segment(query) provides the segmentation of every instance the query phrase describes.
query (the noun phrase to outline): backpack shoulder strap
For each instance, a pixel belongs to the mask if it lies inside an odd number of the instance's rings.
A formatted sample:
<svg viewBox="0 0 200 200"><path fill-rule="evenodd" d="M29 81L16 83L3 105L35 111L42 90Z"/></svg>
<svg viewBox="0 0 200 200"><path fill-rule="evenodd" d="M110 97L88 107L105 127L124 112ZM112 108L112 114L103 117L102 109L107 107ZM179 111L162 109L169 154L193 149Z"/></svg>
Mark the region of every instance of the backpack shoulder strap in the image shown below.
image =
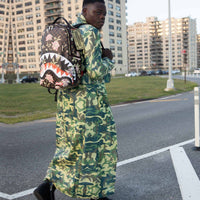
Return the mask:
<svg viewBox="0 0 200 200"><path fill-rule="evenodd" d="M67 25L71 28L73 28L67 20L63 17L57 17L52 24L54 24L59 20L61 19L64 20Z"/></svg>
<svg viewBox="0 0 200 200"><path fill-rule="evenodd" d="M73 25L74 28L78 28L83 25L87 25L87 23L81 23L79 24Z"/></svg>

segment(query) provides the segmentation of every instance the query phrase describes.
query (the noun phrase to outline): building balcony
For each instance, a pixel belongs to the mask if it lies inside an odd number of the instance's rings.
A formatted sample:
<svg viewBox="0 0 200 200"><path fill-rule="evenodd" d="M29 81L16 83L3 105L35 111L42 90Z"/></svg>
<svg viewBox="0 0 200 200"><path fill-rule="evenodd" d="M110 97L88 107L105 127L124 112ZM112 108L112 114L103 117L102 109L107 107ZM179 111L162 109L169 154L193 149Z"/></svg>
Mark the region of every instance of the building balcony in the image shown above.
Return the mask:
<svg viewBox="0 0 200 200"><path fill-rule="evenodd" d="M60 10L52 10L51 12L49 11L45 12L45 16L49 17L52 16L57 16L62 15L60 14L64 11Z"/></svg>
<svg viewBox="0 0 200 200"><path fill-rule="evenodd" d="M52 16L45 19L45 22L48 24L52 24L58 16L62 16L60 15L56 16Z"/></svg>
<svg viewBox="0 0 200 200"><path fill-rule="evenodd" d="M51 3L62 2L60 0L54 1L56 0L44 0L44 3Z"/></svg>
<svg viewBox="0 0 200 200"><path fill-rule="evenodd" d="M54 4L56 3L52 4L46 4L44 8L46 9L44 10L49 10L62 8L60 7L62 6L58 3Z"/></svg>

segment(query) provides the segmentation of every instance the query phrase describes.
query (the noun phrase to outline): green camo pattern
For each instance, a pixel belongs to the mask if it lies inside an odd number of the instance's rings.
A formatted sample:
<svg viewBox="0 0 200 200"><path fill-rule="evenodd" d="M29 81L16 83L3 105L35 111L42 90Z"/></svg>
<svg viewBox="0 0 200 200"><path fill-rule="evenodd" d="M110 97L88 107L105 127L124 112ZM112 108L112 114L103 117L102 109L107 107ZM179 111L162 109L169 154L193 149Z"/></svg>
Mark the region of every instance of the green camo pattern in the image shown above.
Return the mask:
<svg viewBox="0 0 200 200"><path fill-rule="evenodd" d="M85 47L85 62L86 72L82 79L82 83L78 88L59 90L57 106L58 110L56 118L56 151L47 171L46 178L52 181L58 190L71 197L78 198L93 199L104 197L113 194L115 190L117 155L117 139L115 123L110 106L109 105L106 92L105 83L110 81L110 77L109 73L113 66L112 62L107 58L101 58L101 54L100 35L97 29L90 25L82 25L80 28L84 41ZM85 23L85 18L81 15L78 19L77 23Z"/></svg>

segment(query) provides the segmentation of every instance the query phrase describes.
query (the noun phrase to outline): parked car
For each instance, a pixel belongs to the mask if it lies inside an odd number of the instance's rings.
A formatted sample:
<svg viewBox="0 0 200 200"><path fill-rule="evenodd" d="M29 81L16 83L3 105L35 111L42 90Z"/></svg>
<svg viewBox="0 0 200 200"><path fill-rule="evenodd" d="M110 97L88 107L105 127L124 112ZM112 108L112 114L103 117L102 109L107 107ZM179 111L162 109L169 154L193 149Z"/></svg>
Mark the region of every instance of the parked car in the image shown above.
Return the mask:
<svg viewBox="0 0 200 200"><path fill-rule="evenodd" d="M163 71L163 75L167 75L168 73L168 71L164 71L163 69L162 73Z"/></svg>
<svg viewBox="0 0 200 200"><path fill-rule="evenodd" d="M196 68L198 69L195 69L193 73L196 74L200 74L200 68Z"/></svg>
<svg viewBox="0 0 200 200"><path fill-rule="evenodd" d="M156 75L162 75L163 73L163 71L161 69L156 71Z"/></svg>
<svg viewBox="0 0 200 200"><path fill-rule="evenodd" d="M127 77L133 77L138 76L138 74L134 72L130 72L130 73L124 75Z"/></svg>
<svg viewBox="0 0 200 200"><path fill-rule="evenodd" d="M144 70L142 70L139 74L139 76L146 76L147 74L148 73Z"/></svg>
<svg viewBox="0 0 200 200"><path fill-rule="evenodd" d="M38 82L38 78L27 76L25 76L21 78L20 81L22 83L34 83Z"/></svg>
<svg viewBox="0 0 200 200"><path fill-rule="evenodd" d="M176 74L180 73L180 70L176 69L178 70L172 70L172 74Z"/></svg>
<svg viewBox="0 0 200 200"><path fill-rule="evenodd" d="M147 75L151 76L152 75L156 75L155 71L151 70L149 71L147 71Z"/></svg>

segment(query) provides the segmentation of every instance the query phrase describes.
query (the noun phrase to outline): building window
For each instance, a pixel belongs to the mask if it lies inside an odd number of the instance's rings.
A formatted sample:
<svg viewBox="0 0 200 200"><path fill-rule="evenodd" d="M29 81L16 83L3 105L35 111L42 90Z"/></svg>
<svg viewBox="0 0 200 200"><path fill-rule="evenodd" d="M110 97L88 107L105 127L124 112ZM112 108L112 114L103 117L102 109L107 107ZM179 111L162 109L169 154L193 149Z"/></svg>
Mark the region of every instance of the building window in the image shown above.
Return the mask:
<svg viewBox="0 0 200 200"><path fill-rule="evenodd" d="M0 3L0 8L5 8L5 5L1 4Z"/></svg>
<svg viewBox="0 0 200 200"><path fill-rule="evenodd" d="M18 39L21 39L26 37L23 35L18 35Z"/></svg>
<svg viewBox="0 0 200 200"><path fill-rule="evenodd" d="M121 14L120 13L116 13L116 17L117 17L121 18Z"/></svg>
<svg viewBox="0 0 200 200"><path fill-rule="evenodd" d="M25 44L25 41L19 41L19 43L17 44L21 45Z"/></svg>
<svg viewBox="0 0 200 200"><path fill-rule="evenodd" d="M118 24L121 24L121 20L116 20L117 25Z"/></svg>
<svg viewBox="0 0 200 200"><path fill-rule="evenodd" d="M113 9L113 4L108 3L108 8Z"/></svg>
<svg viewBox="0 0 200 200"><path fill-rule="evenodd" d="M34 38L34 34L32 32L31 34L27 34L27 38Z"/></svg>
<svg viewBox="0 0 200 200"><path fill-rule="evenodd" d="M114 36L114 32L109 32L109 36Z"/></svg>
<svg viewBox="0 0 200 200"><path fill-rule="evenodd" d="M27 44L31 44L34 43L34 40L29 40L28 39Z"/></svg>
<svg viewBox="0 0 200 200"><path fill-rule="evenodd" d="M29 31L33 31L35 29L32 27L30 27L25 30Z"/></svg>
<svg viewBox="0 0 200 200"><path fill-rule="evenodd" d="M115 51L115 46L110 46L110 49L113 51Z"/></svg>
<svg viewBox="0 0 200 200"><path fill-rule="evenodd" d="M122 51L122 47L117 47L118 52L119 51Z"/></svg>
<svg viewBox="0 0 200 200"><path fill-rule="evenodd" d="M113 23L114 21L114 19L110 17L109 18L109 22Z"/></svg>
<svg viewBox="0 0 200 200"><path fill-rule="evenodd" d="M118 58L122 58L122 53L118 53Z"/></svg>
<svg viewBox="0 0 200 200"><path fill-rule="evenodd" d="M114 39L110 39L109 42L110 44L114 44L115 42L115 40Z"/></svg>
<svg viewBox="0 0 200 200"><path fill-rule="evenodd" d="M117 26L117 31L121 31L121 27Z"/></svg>
<svg viewBox="0 0 200 200"><path fill-rule="evenodd" d="M28 8L30 9L26 9L25 12L26 13L32 12L32 8Z"/></svg>
<svg viewBox="0 0 200 200"><path fill-rule="evenodd" d="M27 2L26 1L25 6L31 6L32 4L32 2Z"/></svg>
<svg viewBox="0 0 200 200"><path fill-rule="evenodd" d="M18 29L18 31L16 32L20 33L24 32L24 29Z"/></svg>
<svg viewBox="0 0 200 200"><path fill-rule="evenodd" d="M120 6L116 6L116 10L119 11L121 10Z"/></svg>
<svg viewBox="0 0 200 200"><path fill-rule="evenodd" d="M114 30L114 26L113 25L109 25L109 29L110 29Z"/></svg>
<svg viewBox="0 0 200 200"><path fill-rule="evenodd" d="M20 46L19 51L25 51L27 49L25 47L21 47Z"/></svg>
<svg viewBox="0 0 200 200"><path fill-rule="evenodd" d="M122 44L122 40L117 40L117 44Z"/></svg>
<svg viewBox="0 0 200 200"><path fill-rule="evenodd" d="M33 18L33 15L28 15L27 14L26 19L28 19L28 20Z"/></svg>
<svg viewBox="0 0 200 200"><path fill-rule="evenodd" d="M34 63L33 65L29 65L29 68L36 68L36 65Z"/></svg>
<svg viewBox="0 0 200 200"><path fill-rule="evenodd" d="M21 11L16 11L16 13L17 15L22 14L23 14L23 10L19 10Z"/></svg>
<svg viewBox="0 0 200 200"><path fill-rule="evenodd" d="M30 52L29 51L28 56L35 56L35 52Z"/></svg>
<svg viewBox="0 0 200 200"><path fill-rule="evenodd" d="M23 16L19 16L21 17L17 17L17 21L19 21L24 20Z"/></svg>
<svg viewBox="0 0 200 200"><path fill-rule="evenodd" d="M114 12L109 10L108 13L108 15L113 16L114 14L112 13Z"/></svg>
<svg viewBox="0 0 200 200"><path fill-rule="evenodd" d="M23 6L23 4L20 4L16 5L16 8L22 8Z"/></svg>
<svg viewBox="0 0 200 200"><path fill-rule="evenodd" d="M26 25L32 25L33 23L33 21L28 21L27 20Z"/></svg>
<svg viewBox="0 0 200 200"><path fill-rule="evenodd" d="M123 38L122 37L121 33L117 33L117 37L119 38Z"/></svg>

